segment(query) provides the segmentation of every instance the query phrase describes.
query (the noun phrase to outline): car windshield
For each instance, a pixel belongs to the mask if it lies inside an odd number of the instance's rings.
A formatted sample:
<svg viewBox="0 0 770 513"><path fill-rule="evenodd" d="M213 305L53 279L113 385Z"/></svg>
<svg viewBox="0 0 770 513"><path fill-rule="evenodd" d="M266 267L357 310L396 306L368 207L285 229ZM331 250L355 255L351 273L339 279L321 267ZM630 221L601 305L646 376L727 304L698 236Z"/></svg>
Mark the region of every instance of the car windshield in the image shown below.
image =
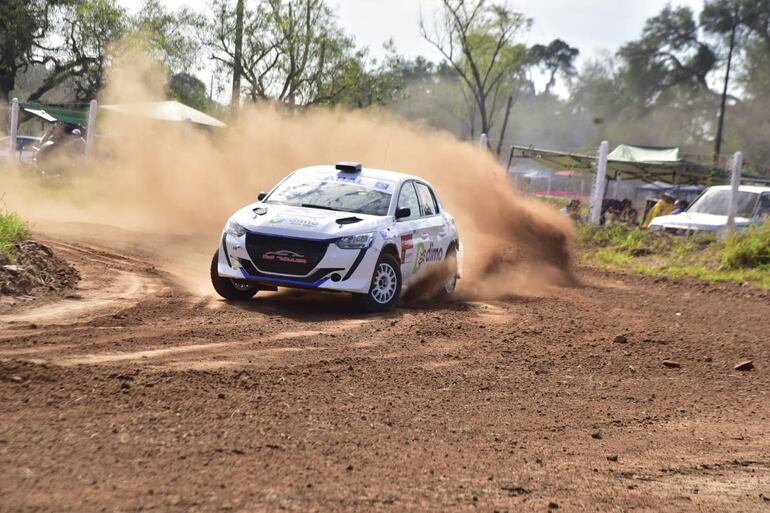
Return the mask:
<svg viewBox="0 0 770 513"><path fill-rule="evenodd" d="M724 189L709 189L693 203L687 211L689 213L697 213L717 215L728 215L728 209L730 197L730 190ZM759 194L743 191L738 191L737 206L737 216L748 218L752 217Z"/></svg>
<svg viewBox="0 0 770 513"><path fill-rule="evenodd" d="M341 173L324 175L312 175L303 173L293 175L280 184L276 190L271 193L265 202L289 205L379 216L387 215L395 185L394 183L355 175Z"/></svg>

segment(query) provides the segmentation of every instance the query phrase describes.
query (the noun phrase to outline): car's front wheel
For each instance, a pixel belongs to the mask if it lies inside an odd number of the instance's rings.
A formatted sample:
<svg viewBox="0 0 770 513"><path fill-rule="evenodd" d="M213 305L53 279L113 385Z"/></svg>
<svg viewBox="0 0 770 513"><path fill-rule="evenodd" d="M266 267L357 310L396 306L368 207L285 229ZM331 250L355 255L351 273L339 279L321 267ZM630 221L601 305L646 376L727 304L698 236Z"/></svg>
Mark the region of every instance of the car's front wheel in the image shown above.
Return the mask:
<svg viewBox="0 0 770 513"><path fill-rule="evenodd" d="M215 252L212 260L210 272L212 284L216 292L222 297L227 300L236 301L243 300L247 300L251 298L258 292L259 288L256 283L245 280L239 280L219 276L218 271L218 251Z"/></svg>
<svg viewBox="0 0 770 513"><path fill-rule="evenodd" d="M366 310L370 312L384 312L392 310L400 297L402 285L402 280L399 263L396 257L389 253L383 253L380 257L375 267L369 292L366 294L354 294L355 300Z"/></svg>

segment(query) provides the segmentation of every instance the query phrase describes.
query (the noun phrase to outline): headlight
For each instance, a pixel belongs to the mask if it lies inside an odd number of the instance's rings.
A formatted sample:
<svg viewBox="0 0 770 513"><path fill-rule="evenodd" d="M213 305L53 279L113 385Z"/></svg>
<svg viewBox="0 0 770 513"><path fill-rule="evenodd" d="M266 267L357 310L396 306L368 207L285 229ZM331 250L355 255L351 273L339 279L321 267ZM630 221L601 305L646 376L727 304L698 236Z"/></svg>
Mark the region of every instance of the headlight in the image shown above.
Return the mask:
<svg viewBox="0 0 770 513"><path fill-rule="evenodd" d="M237 237L243 236L246 232L245 228L239 224L235 222L229 222L225 230L227 234Z"/></svg>
<svg viewBox="0 0 770 513"><path fill-rule="evenodd" d="M366 249L373 243L374 233L367 233L365 234L343 237L336 241L337 246L342 249Z"/></svg>

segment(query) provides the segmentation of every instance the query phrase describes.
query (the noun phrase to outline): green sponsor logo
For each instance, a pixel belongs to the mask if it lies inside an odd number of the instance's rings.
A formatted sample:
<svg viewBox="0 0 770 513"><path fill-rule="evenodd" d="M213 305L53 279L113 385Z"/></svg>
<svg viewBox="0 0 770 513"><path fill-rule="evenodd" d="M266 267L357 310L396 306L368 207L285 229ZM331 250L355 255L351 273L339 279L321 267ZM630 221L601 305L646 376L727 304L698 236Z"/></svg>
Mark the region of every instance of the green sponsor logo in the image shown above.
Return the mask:
<svg viewBox="0 0 770 513"><path fill-rule="evenodd" d="M423 242L419 242L416 247L416 251L415 260L413 268L413 273L415 273L425 264L443 260L444 252L440 247L434 247L432 241L427 248Z"/></svg>

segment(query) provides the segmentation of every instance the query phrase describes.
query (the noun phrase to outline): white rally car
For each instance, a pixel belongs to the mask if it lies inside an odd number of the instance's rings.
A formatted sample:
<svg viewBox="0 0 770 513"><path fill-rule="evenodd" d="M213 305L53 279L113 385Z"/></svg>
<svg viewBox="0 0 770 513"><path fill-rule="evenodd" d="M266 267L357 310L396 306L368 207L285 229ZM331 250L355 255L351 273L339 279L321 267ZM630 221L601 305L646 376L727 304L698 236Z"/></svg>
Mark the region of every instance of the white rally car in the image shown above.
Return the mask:
<svg viewBox="0 0 770 513"><path fill-rule="evenodd" d="M444 209L434 189L419 177L394 172L364 168L358 163L345 162L332 166L318 166L298 170L288 176L269 193L259 193L259 201L236 212L227 222L211 267L211 277L214 289L227 300L244 300L250 298L260 290L274 290L278 287L317 289L352 293L368 311L385 311L394 307L402 292L418 283L426 271L437 264L447 262L449 271L440 293L451 296L461 272L462 250L454 220Z"/></svg>

